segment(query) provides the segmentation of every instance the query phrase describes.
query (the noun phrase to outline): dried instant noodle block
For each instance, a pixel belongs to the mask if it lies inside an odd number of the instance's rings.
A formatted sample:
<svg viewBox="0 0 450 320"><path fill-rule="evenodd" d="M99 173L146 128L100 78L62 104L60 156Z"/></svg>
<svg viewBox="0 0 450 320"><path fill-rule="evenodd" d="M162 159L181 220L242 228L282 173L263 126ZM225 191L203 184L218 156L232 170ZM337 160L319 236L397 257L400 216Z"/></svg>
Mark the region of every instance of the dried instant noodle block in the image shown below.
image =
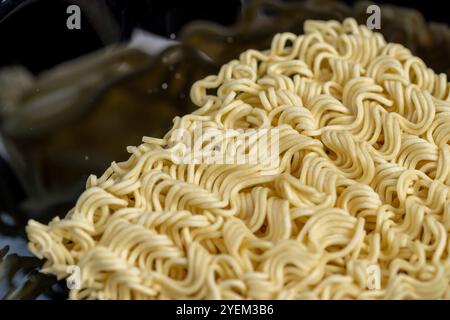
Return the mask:
<svg viewBox="0 0 450 320"><path fill-rule="evenodd" d="M128 148L131 155L128 161L111 165L101 177L91 176L75 206L63 220L56 218L47 225L30 220L27 228L30 251L46 260L43 271L65 278L70 265L79 266L81 273L81 287L70 291L71 299L203 299L347 299L450 298L449 230L450 226L450 87L445 75L436 74L406 48L398 44L386 43L382 36L348 18L343 22L306 21L303 36L287 33L275 35L270 49L264 51L248 50L221 68L219 73L194 83L190 97L199 108L194 113L175 119L173 128L161 139L143 137L143 145ZM172 152L176 145L178 128L192 133L199 121L204 129L277 129L279 133L277 158L279 162L269 175L263 164L180 164L173 161Z"/></svg>

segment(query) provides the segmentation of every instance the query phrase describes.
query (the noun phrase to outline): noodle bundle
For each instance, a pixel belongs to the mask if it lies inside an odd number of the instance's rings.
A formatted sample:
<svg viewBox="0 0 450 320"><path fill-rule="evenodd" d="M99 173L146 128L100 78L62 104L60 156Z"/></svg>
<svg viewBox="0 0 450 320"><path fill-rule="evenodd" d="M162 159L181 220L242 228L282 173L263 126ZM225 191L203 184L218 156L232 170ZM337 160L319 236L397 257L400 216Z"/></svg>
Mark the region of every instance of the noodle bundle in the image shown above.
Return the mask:
<svg viewBox="0 0 450 320"><path fill-rule="evenodd" d="M406 48L398 44L386 43L382 35L357 24L352 18L341 22L306 21L303 35L277 34L267 51L248 50L221 68L219 73L196 82L191 89L191 99L199 108L191 114L175 118L173 128L161 139L144 137L142 145L127 148L131 157L126 162L112 163L101 177L90 176L83 193L64 219L55 218L47 225L31 220L27 227L30 251L46 260L43 270L60 278L68 277L68 266L80 267L81 286L70 291L70 299L391 299L450 298L450 87L445 74L436 74ZM180 163L173 160L173 152L180 139L179 132L194 133L199 122L204 132L209 129L225 130L278 129L276 163ZM371 285L374 276L379 284Z"/></svg>

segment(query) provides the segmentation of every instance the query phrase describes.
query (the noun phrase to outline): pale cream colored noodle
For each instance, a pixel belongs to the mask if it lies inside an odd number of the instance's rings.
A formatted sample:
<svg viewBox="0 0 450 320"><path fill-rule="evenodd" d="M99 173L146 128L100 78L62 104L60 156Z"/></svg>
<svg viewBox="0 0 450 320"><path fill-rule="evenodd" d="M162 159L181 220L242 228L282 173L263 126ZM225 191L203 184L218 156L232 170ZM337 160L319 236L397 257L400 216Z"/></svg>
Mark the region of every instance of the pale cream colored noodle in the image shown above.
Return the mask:
<svg viewBox="0 0 450 320"><path fill-rule="evenodd" d="M349 19L342 22L306 21L303 36L287 33L275 35L270 49L263 51L249 50L222 67L218 75L209 76L193 84L190 98L200 108L193 113L174 120L174 127L161 139L144 137L141 146L128 148L131 155L128 161L112 164L101 177L90 176L82 195L64 219L56 218L47 225L30 220L27 229L30 250L37 256L46 260L43 270L62 278L67 276L67 265L78 265L81 271L81 288L70 290L71 299L335 299L389 299L450 298L450 147L450 87L444 74L437 75L402 45L386 42L381 35ZM170 159L177 129L194 130L193 123L201 121L205 128L229 129L279 128L279 165L273 174L263 174L264 166L257 164L176 164ZM367 270L374 266L379 269L380 287L369 287Z"/></svg>

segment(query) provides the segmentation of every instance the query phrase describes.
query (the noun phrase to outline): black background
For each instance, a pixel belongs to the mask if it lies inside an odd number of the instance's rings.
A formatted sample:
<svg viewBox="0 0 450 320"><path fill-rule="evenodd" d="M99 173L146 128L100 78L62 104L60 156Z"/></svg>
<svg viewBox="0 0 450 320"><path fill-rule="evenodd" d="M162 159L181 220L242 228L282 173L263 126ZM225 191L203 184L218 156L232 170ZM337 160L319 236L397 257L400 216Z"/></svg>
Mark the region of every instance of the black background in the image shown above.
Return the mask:
<svg viewBox="0 0 450 320"><path fill-rule="evenodd" d="M15 64L22 64L34 73L38 73L59 63L93 51L105 45L89 23L86 17L82 18L82 30L67 30L66 25L67 16L66 9L74 1L62 0L7 0L0 4L0 66ZM224 25L234 24L242 4L250 0L232 0L210 1L196 0L184 1L162 0L84 0L84 2L91 1L104 1L110 9L118 23L119 33L114 42L128 40L133 29L139 27L154 33L168 37L174 32L175 36L185 24L194 20L212 20ZM445 8L445 1L425 1L376 1L380 3L386 3L418 9L428 21L444 22L448 24L450 18L448 12ZM356 2L346 0L347 5Z"/></svg>
<svg viewBox="0 0 450 320"><path fill-rule="evenodd" d="M71 1L61 0L0 0L0 67L16 64L23 65L35 74L52 67L59 63L99 49L105 45L84 15L81 30L68 30L66 26L67 15L66 10ZM172 33L176 35L185 24L195 20L208 20L217 22L223 25L230 25L234 23L242 5L246 0L211 0L207 1L191 0L182 1L164 0L105 0L119 26L119 32L113 42L119 42L128 40L133 30L138 27L168 38ZM450 17L445 7L445 1L376 1L380 3L386 3L418 9L428 21L450 23ZM4 210L2 197L10 195L20 198L22 193L19 184L5 162L0 157L0 210ZM289 306L282 306L279 311L289 315ZM356 1L343 1L350 5ZM102 0L83 0L88 1L104 1ZM175 305L169 310L174 310Z"/></svg>

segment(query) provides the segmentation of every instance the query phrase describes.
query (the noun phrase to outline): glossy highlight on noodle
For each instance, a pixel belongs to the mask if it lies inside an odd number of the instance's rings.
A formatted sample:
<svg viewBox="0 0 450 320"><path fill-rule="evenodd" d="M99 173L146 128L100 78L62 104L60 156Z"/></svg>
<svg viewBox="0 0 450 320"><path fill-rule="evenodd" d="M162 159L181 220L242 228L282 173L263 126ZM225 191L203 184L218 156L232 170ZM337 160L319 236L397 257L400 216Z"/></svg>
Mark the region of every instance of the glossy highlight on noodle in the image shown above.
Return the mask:
<svg viewBox="0 0 450 320"><path fill-rule="evenodd" d="M369 30L352 19L342 21L306 21L303 35L285 33L276 35L267 51L248 50L221 68L219 73L196 82L191 89L191 99L200 109L174 120L174 127L161 139L144 137L141 146L128 147L131 157L123 163L113 162L101 177L89 176L84 192L64 219L55 218L47 225L31 220L27 227L30 251L46 260L43 270L62 278L67 276L68 266L77 265L81 271L81 287L70 291L71 299L389 299L450 298L450 147L450 86L444 74L436 74L402 45L385 42L381 34ZM279 128L278 165L271 174L262 174L268 169L260 164L178 164L170 160L176 129L194 130L194 123L200 122L207 128L232 129ZM373 288L368 270L378 270L379 284Z"/></svg>

